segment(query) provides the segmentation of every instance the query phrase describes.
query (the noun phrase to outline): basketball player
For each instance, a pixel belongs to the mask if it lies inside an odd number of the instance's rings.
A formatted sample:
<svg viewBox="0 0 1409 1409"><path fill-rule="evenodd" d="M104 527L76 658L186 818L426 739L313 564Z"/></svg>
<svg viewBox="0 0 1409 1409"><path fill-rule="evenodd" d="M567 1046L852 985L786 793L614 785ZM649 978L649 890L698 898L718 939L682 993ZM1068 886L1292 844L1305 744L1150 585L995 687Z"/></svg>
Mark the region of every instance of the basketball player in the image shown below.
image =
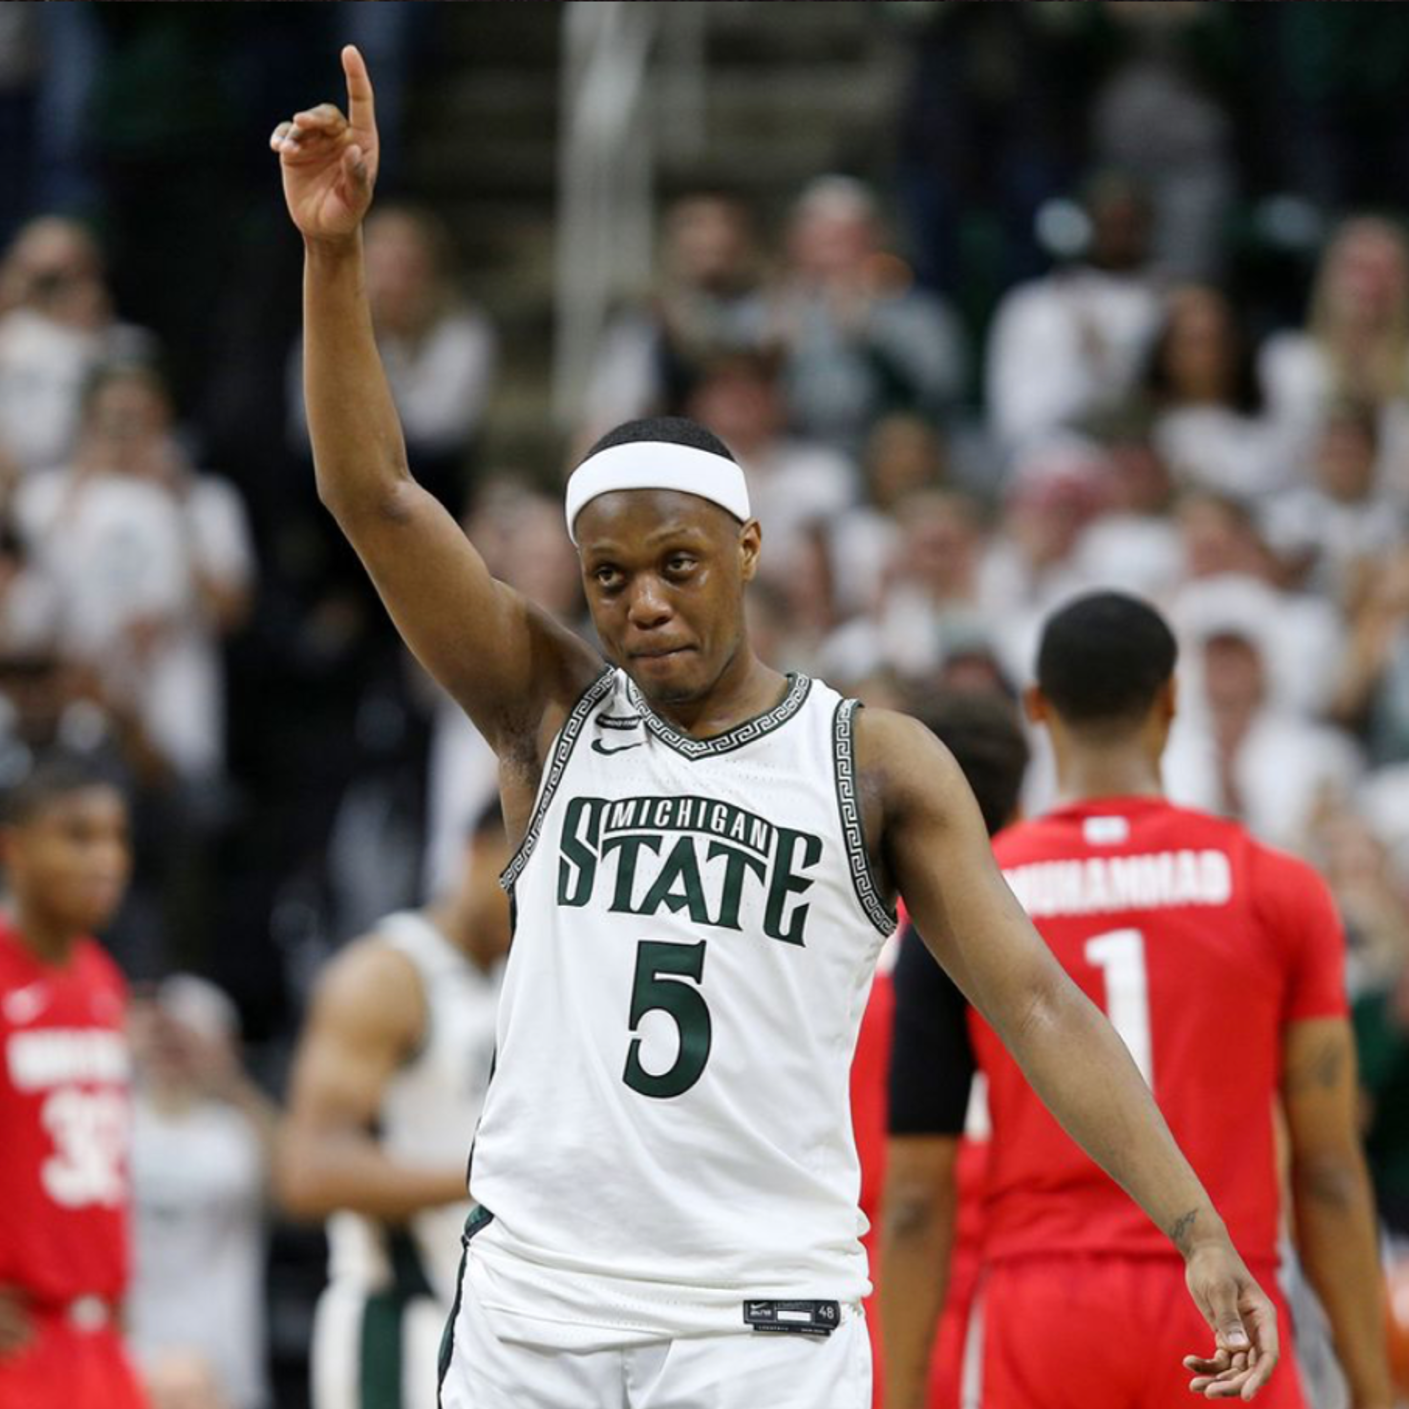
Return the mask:
<svg viewBox="0 0 1409 1409"><path fill-rule="evenodd" d="M977 1274L981 1227L979 1208L987 1155L986 1105L974 1096L963 996L932 958L912 923L903 923L891 980L893 1016L885 1106L884 1189L880 1213L879 1315L884 1368L884 1404L890 1409L958 1409L964 1335ZM1016 819L1029 750L1015 709L1005 697L974 694L927 700L920 716L954 755L975 795L988 831L992 835Z"/></svg>
<svg viewBox="0 0 1409 1409"><path fill-rule="evenodd" d="M1175 639L1156 611L1128 596L1099 592L1055 613L1045 627L1028 708L1052 738L1062 803L1047 815L1004 831L994 846L1006 874L1059 961L1087 993L1106 1008L1259 1279L1274 1286L1280 1206L1272 1111L1279 1096L1286 1116L1296 1239L1302 1261L1327 1310L1354 1409L1389 1409L1392 1399L1383 1343L1373 1203L1357 1133L1354 1049L1345 1005L1343 936L1327 889L1307 865L1258 844L1233 822L1173 806L1161 796L1160 760L1174 712ZM920 1084L952 1090L978 1067L987 1077L992 1126L979 1308L970 1326L962 1403L1001 1409L1055 1409L1097 1403L1115 1409L1159 1409L1175 1401L1183 1382L1173 1352L1193 1331L1179 1261L1113 1184L1060 1132L989 1025L972 1014L972 1052L964 1040L962 1003L933 993L944 982L932 965L897 975L899 1010L917 1001L916 979L929 987L929 1022L898 1022L894 1062ZM887 1283L886 1349L895 1409L922 1405L921 1378L933 1326L905 1306L906 1286ZM1291 1365L1267 1386L1266 1403L1299 1409L1307 1402ZM943 1204L950 1179L932 1169L933 1197ZM1190 1359L1196 1387L1208 1381L1208 1363Z"/></svg>
<svg viewBox="0 0 1409 1409"><path fill-rule="evenodd" d="M125 987L119 971L90 934L108 922L121 900L131 868L126 806L119 792L81 760L54 754L40 761L6 799L0 835L10 911L0 922L0 1340L0 1406L13 1409L134 1409L144 1400L118 1334L118 1316L129 1273L129 1056L124 1033Z"/></svg>
<svg viewBox="0 0 1409 1409"><path fill-rule="evenodd" d="M393 914L338 955L324 973L296 1056L279 1178L281 1200L296 1216L329 1218L330 1278L316 1314L312 1359L314 1409L421 1409L435 1403L437 1348L455 1294L460 1230L467 1216L465 1153L479 1115L492 1063L499 984L509 937L508 907L497 877L509 858L498 804L485 811L473 829L457 891L423 910Z"/></svg>
<svg viewBox="0 0 1409 1409"><path fill-rule="evenodd" d="M1217 1333L1218 1393L1254 1395L1277 1357L1275 1314L1176 1145L1114 1030L1054 962L998 874L976 806L952 758L922 725L894 713L864 711L804 676L781 677L751 652L742 602L761 550L741 468L708 430L680 420L633 422L602 438L567 483L567 514L596 630L610 664L534 605L493 580L452 517L412 479L367 312L359 235L378 167L372 91L360 54L343 50L351 117L326 104L281 123L274 134L290 214L305 239L305 390L320 495L359 554L411 649L465 710L498 754L506 822L519 847L505 874L517 921L497 1030L497 1064L474 1147L459 1303L442 1354L442 1402L448 1409L618 1405L861 1409L870 1398L869 1350L858 1303L868 1289L847 1105L848 1066L872 965L895 920L888 898L901 891L934 953L1015 1050L1033 1082L1080 1142L1128 1189L1185 1256L1193 1298Z"/></svg>

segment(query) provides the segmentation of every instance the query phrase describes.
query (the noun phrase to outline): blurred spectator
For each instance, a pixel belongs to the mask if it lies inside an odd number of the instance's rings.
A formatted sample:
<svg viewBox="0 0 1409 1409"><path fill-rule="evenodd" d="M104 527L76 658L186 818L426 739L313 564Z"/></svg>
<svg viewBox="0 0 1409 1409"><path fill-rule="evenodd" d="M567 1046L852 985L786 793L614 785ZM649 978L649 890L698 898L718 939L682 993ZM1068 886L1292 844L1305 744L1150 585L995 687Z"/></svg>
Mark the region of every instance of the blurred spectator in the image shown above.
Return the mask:
<svg viewBox="0 0 1409 1409"><path fill-rule="evenodd" d="M584 408L582 429L587 443L622 421L679 407L703 362L719 353L762 348L768 315L760 289L763 266L751 212L740 199L720 193L701 192L679 198L664 215L658 280L645 303L622 311L606 330Z"/></svg>
<svg viewBox="0 0 1409 1409"><path fill-rule="evenodd" d="M561 498L535 493L506 475L486 482L466 520L466 529L493 575L581 631L587 631L577 555L566 533ZM424 871L425 892L443 894L456 880L468 828L493 798L498 788L498 761L458 704L437 689L428 769Z"/></svg>
<svg viewBox="0 0 1409 1409"><path fill-rule="evenodd" d="M1279 557L1290 580L1311 587L1336 604L1349 603L1367 573L1405 539L1400 512L1377 490L1379 437L1376 409L1368 404L1343 401L1330 406L1317 438L1313 459L1314 483L1289 490L1272 501L1266 512L1264 530L1270 546Z"/></svg>
<svg viewBox="0 0 1409 1409"><path fill-rule="evenodd" d="M1356 732L1363 740L1371 763L1378 766L1409 761L1409 550L1403 548L1374 565L1350 611L1348 631L1340 655L1330 706L1330 717Z"/></svg>
<svg viewBox="0 0 1409 1409"><path fill-rule="evenodd" d="M1084 581L1162 601L1167 599L1184 571L1184 553L1178 530L1171 517L1172 486L1169 468L1153 442L1148 417L1128 411L1116 417L1088 424L1087 429L1096 437L1104 452L1104 511L1083 531L1076 549L1076 569Z"/></svg>
<svg viewBox="0 0 1409 1409"><path fill-rule="evenodd" d="M41 216L27 223L16 236L0 270L0 350L0 443L27 470L58 465L72 452L77 437L85 383L100 364L111 360L148 360L156 349L150 334L115 320L98 243L81 223L55 216Z"/></svg>
<svg viewBox="0 0 1409 1409"><path fill-rule="evenodd" d="M1010 481L998 527L983 558L979 585L981 606L1000 632L999 656L1016 677L1026 679L1040 621L1058 602L1086 586L1077 553L1084 533L1105 507L1109 473L1102 450L1089 441L1070 438L1052 442L1024 457Z"/></svg>
<svg viewBox="0 0 1409 1409"><path fill-rule="evenodd" d="M1181 692L1186 705L1164 765L1169 794L1177 802L1241 820L1260 838L1285 849L1304 850L1318 809L1350 795L1361 773L1361 761L1353 744L1339 731L1311 722L1287 709L1278 699L1273 684L1275 642L1270 633L1276 606L1252 584L1225 581L1212 584L1193 611L1186 600L1178 625L1195 658L1196 689Z"/></svg>
<svg viewBox="0 0 1409 1409"><path fill-rule="evenodd" d="M948 477L948 457L946 443L932 424L913 414L895 412L875 423L861 455L864 500L832 518L829 549L836 566L835 583L837 611L846 616L875 607L886 568L894 552L899 530L896 516L899 506L912 494L941 487Z"/></svg>
<svg viewBox="0 0 1409 1409"><path fill-rule="evenodd" d="M1085 200L1089 232L1084 257L1043 277L1012 288L998 307L990 334L986 371L986 397L991 427L1004 449L1013 453L1123 398L1134 385L1159 317L1158 285L1150 267L1150 209L1144 190L1122 176L1107 172L1090 183Z"/></svg>
<svg viewBox="0 0 1409 1409"><path fill-rule="evenodd" d="M1258 618L1269 651L1270 676L1277 707L1307 716L1318 716L1326 706L1333 686L1330 673L1306 670L1307 659L1334 660L1342 629L1340 616L1333 605L1313 593L1282 589L1279 569L1260 534L1252 511L1241 502L1205 490L1184 495L1174 511L1183 545L1184 579L1167 600L1171 616L1179 631L1200 632L1204 622L1235 608L1248 620ZM1197 652L1189 653L1187 669L1197 672Z"/></svg>
<svg viewBox="0 0 1409 1409"><path fill-rule="evenodd" d="M1204 278L1219 272L1225 260L1224 227L1237 187L1232 148L1233 127L1222 96L1212 91L1195 61L1198 30L1223 23L1216 10L1200 5L1119 0L1102 7L1121 33L1127 52L1093 99L1091 118L1092 156L1097 163L1125 170L1147 185L1153 211L1153 252L1159 267L1175 277Z"/></svg>
<svg viewBox="0 0 1409 1409"><path fill-rule="evenodd" d="M760 574L779 581L791 573L800 550L798 539L809 526L831 519L845 510L856 497L856 476L847 458L827 446L788 436L776 356L761 352L738 352L719 356L704 365L686 403L687 414L707 426L727 444L746 469L752 513L766 526L767 544L760 563Z"/></svg>
<svg viewBox="0 0 1409 1409"><path fill-rule="evenodd" d="M1179 481L1246 498L1264 495L1290 483L1296 468L1286 434L1263 414L1263 398L1252 353L1227 297L1211 287L1191 285L1173 291L1166 302L1164 321L1152 345L1143 385L1156 411L1155 442Z"/></svg>
<svg viewBox="0 0 1409 1409"><path fill-rule="evenodd" d="M1261 373L1272 413L1302 447L1309 447L1326 409L1338 398L1365 402L1379 409L1385 461L1398 467L1409 448L1409 245L1399 227L1382 218L1359 216L1343 222L1325 248L1315 282L1306 329L1281 333L1269 339L1261 356ZM1409 493L1409 484L1395 483L1396 493Z"/></svg>
<svg viewBox="0 0 1409 1409"><path fill-rule="evenodd" d="M913 411L935 421L942 419L963 390L965 355L960 327L948 307L935 296L913 288L910 268L882 245L880 220L871 190L851 178L828 175L807 186L795 205L787 237L787 262L774 296L771 330L786 348L785 385L792 422L801 433L856 455L874 422L889 411Z"/></svg>
<svg viewBox="0 0 1409 1409"><path fill-rule="evenodd" d="M931 490L909 496L896 507L899 541L891 555L880 604L874 612L855 618L832 636L823 648L821 666L824 674L853 683L887 668L910 680L933 676L951 655L985 648L989 643L989 628L979 604L979 573L984 539L981 515L973 502L960 494Z"/></svg>
<svg viewBox="0 0 1409 1409"><path fill-rule="evenodd" d="M449 233L439 219L428 212L410 207L382 206L369 217L365 227L366 278L379 349L403 425L409 459L418 480L450 506L458 505L464 497L466 464L482 421L496 365L497 340L487 317L460 296ZM287 366L291 440L298 452L307 453L307 425L302 393L302 341L297 342Z"/></svg>
<svg viewBox="0 0 1409 1409"><path fill-rule="evenodd" d="M58 640L59 604L53 582L36 570L21 538L7 522L0 522L0 657L7 660L50 653Z"/></svg>
<svg viewBox="0 0 1409 1409"><path fill-rule="evenodd" d="M1310 840L1310 856L1330 886L1346 930L1348 946L1347 985L1352 999L1367 991L1382 991L1393 984L1409 959L1409 899L1401 879L1396 875L1388 848L1362 815L1343 801L1326 807L1316 818Z"/></svg>
<svg viewBox="0 0 1409 1409"><path fill-rule="evenodd" d="M92 380L85 405L83 437L72 467L32 476L19 487L15 512L23 535L58 590L64 653L92 672L106 702L133 715L162 767L189 781L209 780L220 774L223 760L223 691L219 638L239 624L248 606L253 563L242 503L231 485L190 470L172 434L170 404L162 381L148 368L118 365L104 369Z"/></svg>
<svg viewBox="0 0 1409 1409"><path fill-rule="evenodd" d="M242 1072L238 1055L239 1023L232 1003L216 986L189 974L164 979L151 998L134 1002L130 1026L136 1073L134 1120L135 1278L128 1307L132 1342L141 1360L158 1367L168 1356L204 1358L228 1409L259 1409L268 1404L264 1310L265 1205L274 1127L274 1108Z"/></svg>

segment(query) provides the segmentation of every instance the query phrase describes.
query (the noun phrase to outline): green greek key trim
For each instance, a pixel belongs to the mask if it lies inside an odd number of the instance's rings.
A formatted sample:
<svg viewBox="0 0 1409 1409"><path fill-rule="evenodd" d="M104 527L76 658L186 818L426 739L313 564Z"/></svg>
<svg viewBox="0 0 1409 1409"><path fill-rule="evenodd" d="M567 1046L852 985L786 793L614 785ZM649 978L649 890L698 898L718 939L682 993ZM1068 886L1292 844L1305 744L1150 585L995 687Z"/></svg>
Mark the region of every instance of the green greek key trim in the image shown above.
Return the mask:
<svg viewBox="0 0 1409 1409"><path fill-rule="evenodd" d="M750 718L719 735L702 739L683 734L655 713L633 681L627 680L628 695L650 732L676 752L690 760L721 755L741 748L776 730L796 714L808 696L812 682L806 675L789 673L789 688L782 701L770 710Z"/></svg>
<svg viewBox="0 0 1409 1409"><path fill-rule="evenodd" d="M614 683L615 671L609 667L581 694L560 731L541 786L538 799L530 825L513 858L500 876L500 887L510 892L527 863L540 836L548 808L564 774L575 745L592 711L600 701L610 693Z"/></svg>
<svg viewBox="0 0 1409 1409"><path fill-rule="evenodd" d="M873 873L865 837L863 813L858 800L855 777L854 734L854 716L861 703L855 699L842 699L836 708L833 728L835 779L840 819L852 881L859 902L867 917L883 936L889 937L898 923L896 914L885 905Z"/></svg>

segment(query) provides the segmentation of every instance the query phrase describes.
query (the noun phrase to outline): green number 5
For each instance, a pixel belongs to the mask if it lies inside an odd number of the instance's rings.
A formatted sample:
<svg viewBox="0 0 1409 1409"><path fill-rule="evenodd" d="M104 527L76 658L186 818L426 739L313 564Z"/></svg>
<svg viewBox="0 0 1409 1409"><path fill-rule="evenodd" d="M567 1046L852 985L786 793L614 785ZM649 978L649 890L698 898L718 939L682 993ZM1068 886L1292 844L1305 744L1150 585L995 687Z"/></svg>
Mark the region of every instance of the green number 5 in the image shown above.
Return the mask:
<svg viewBox="0 0 1409 1409"><path fill-rule="evenodd" d="M703 940L693 944L642 941L638 946L629 1022L630 1029L635 1032L647 1012L659 1009L671 1014L679 1031L679 1051L673 1064L661 1074L649 1073L640 1061L641 1037L631 1038L623 1079L628 1086L647 1097L660 1098L677 1097L697 1083L707 1062L712 1042L712 1026L709 1010L697 986L702 980L706 946Z"/></svg>

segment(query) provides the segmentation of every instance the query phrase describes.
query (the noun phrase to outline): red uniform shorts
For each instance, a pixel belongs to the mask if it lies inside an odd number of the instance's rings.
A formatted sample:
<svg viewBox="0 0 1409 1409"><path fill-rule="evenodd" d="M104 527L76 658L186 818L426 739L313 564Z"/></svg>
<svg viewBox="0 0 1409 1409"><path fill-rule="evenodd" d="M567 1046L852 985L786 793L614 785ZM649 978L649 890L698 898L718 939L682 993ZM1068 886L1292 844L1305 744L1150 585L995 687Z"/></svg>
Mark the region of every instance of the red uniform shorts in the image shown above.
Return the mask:
<svg viewBox="0 0 1409 1409"><path fill-rule="evenodd" d="M0 1409L145 1409L147 1401L116 1329L109 1324L87 1328L65 1313L43 1312L36 1315L34 1336L24 1349L14 1356L0 1356Z"/></svg>
<svg viewBox="0 0 1409 1409"><path fill-rule="evenodd" d="M961 1402L965 1409L1174 1409L1199 1402L1186 1389L1192 1374L1181 1364L1185 1354L1211 1354L1214 1336L1187 1293L1182 1263L1098 1255L1067 1255L992 1264L985 1269L971 1317ZM1260 1409L1307 1409L1290 1343L1290 1317L1272 1275L1257 1278L1277 1306L1282 1358L1256 1401Z"/></svg>

